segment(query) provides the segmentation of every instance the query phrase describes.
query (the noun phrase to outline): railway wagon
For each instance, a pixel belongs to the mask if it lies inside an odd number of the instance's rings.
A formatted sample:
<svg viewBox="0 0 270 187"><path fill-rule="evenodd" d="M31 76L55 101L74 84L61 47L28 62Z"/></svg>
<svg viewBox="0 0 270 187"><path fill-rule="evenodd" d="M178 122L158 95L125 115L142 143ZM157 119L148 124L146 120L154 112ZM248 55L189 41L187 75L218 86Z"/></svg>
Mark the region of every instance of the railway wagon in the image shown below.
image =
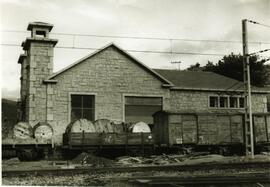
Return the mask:
<svg viewBox="0 0 270 187"><path fill-rule="evenodd" d="M41 157L47 156L51 153L54 148L53 134L54 132L53 128L47 123L39 122L33 125L33 128L29 123L25 122L20 122L15 125L13 129L12 136L4 139L2 139L2 158L8 158L16 156L21 160L27 161L31 160L35 160Z"/></svg>
<svg viewBox="0 0 270 187"><path fill-rule="evenodd" d="M139 151L143 153L146 150L152 149L154 144L154 138L151 132L150 128L146 123L142 122L136 123L134 124L118 123L105 119L100 119L93 122L86 120L79 120L75 123L71 123L67 128L65 133L63 135L63 148L68 151L80 151L84 150L91 151L102 151L106 150L115 151L123 151L128 152L135 151ZM84 123L77 123L81 121L84 121Z"/></svg>
<svg viewBox="0 0 270 187"><path fill-rule="evenodd" d="M154 134L157 145L176 146L198 150L209 150L217 153L226 154L238 153L240 154L244 152L244 143L245 139L244 134L244 115L241 113L201 113L181 112L160 111L153 115L154 119ZM269 145L270 139L270 113L255 113L253 115L254 135L255 147L257 151L261 151Z"/></svg>

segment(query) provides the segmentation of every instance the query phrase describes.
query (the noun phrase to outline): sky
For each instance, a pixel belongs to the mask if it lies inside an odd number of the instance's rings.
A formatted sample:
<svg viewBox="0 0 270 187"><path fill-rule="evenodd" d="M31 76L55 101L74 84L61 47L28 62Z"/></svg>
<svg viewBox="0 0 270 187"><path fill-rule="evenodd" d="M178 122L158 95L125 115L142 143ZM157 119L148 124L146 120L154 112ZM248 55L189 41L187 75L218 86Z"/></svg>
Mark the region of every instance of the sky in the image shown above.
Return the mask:
<svg viewBox="0 0 270 187"><path fill-rule="evenodd" d="M209 61L216 63L225 55L232 53L238 54L242 53L242 36L241 19L248 19L270 25L270 0L146 0L42 0L1 0L1 18L0 22L1 32L0 45L1 67L1 80L2 98L19 98L20 80L20 66L17 62L19 55L24 52L20 46L7 46L2 44L11 44L20 45L25 38L31 35L26 29L29 22L38 21L54 24L50 37L58 40L56 47L64 47L91 48L98 49L112 42L116 44L146 65L151 68L184 69L198 62L203 66ZM248 23L247 27L248 31L249 51L250 53L265 49L270 48L270 28ZM54 72L58 71L94 51L89 49L71 49L55 48L54 59ZM164 38L169 40L118 38L62 35L58 33L65 33L91 35L155 38ZM197 55L162 53L156 53L130 52L130 50L145 51L156 51L184 53L217 54L219 55ZM270 52L265 52L262 58L270 57ZM235 41L233 42L211 42L208 40L223 41ZM172 63L181 61L181 65Z"/></svg>

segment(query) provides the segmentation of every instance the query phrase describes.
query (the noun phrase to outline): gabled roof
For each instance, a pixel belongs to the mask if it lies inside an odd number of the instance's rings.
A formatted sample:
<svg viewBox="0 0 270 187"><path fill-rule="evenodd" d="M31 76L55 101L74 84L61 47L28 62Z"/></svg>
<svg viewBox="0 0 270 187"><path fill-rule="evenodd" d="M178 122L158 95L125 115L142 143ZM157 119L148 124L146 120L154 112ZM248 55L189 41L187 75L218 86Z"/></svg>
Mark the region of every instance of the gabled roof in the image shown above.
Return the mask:
<svg viewBox="0 0 270 187"><path fill-rule="evenodd" d="M154 69L157 73L166 78L167 80L171 81L174 85L175 86L170 89L186 89L193 90L226 91L242 91L244 90L244 86L243 82L221 75L212 72L196 71L186 71L172 70L158 69ZM267 90L252 86L252 91L262 92L266 92Z"/></svg>
<svg viewBox="0 0 270 187"><path fill-rule="evenodd" d="M150 68L145 65L137 59L125 51L115 44L114 43L110 43L104 47L94 52L89 55L88 55L63 69L53 74L49 77L48 76L48 80L44 80L47 82L53 79L59 75L70 69L75 66L79 64L84 62L86 59L90 58L99 53L102 51L103 51L110 47L114 47L120 51L123 54L129 58L135 63L150 73L161 81L162 81L165 86L172 86L173 84L168 80L154 71Z"/></svg>

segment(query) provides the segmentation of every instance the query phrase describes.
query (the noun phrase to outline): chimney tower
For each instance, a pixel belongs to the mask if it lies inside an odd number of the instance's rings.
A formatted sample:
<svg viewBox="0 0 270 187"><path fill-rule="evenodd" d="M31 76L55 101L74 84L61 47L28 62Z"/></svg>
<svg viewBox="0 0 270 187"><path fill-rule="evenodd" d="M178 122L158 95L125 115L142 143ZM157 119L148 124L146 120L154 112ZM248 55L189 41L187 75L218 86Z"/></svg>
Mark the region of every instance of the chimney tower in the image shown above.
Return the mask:
<svg viewBox="0 0 270 187"><path fill-rule="evenodd" d="M47 79L48 76L52 74L53 70L53 64L54 46L57 44L58 40L49 38L49 34L53 27L53 25L51 24L40 22L30 22L27 28L28 31L31 31L31 37L26 38L26 40L22 44L23 50L26 52L20 56L18 63L22 64L21 65L21 117L20 121L25 121L30 123L41 122L45 122L47 119L47 113L46 109L47 101L47 85L43 81Z"/></svg>

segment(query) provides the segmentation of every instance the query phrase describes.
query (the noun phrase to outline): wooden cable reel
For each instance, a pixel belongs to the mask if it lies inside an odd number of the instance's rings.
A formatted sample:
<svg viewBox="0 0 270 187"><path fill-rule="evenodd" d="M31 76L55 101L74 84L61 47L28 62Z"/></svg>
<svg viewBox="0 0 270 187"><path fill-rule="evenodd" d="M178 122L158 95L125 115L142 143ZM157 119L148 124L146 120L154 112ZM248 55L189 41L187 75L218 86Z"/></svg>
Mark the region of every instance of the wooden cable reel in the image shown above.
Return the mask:
<svg viewBox="0 0 270 187"><path fill-rule="evenodd" d="M24 139L29 139L33 137L33 129L29 123L25 122L20 122L16 124L13 129L13 134L15 138Z"/></svg>
<svg viewBox="0 0 270 187"><path fill-rule="evenodd" d="M80 119L74 122L69 124L66 130L67 133L71 132L72 133L79 133L83 132L83 131L87 133L88 132L96 132L96 131L95 127L92 122L86 119Z"/></svg>
<svg viewBox="0 0 270 187"><path fill-rule="evenodd" d="M134 124L130 127L130 131L133 133L151 133L151 130L148 124L144 122L138 122Z"/></svg>
<svg viewBox="0 0 270 187"><path fill-rule="evenodd" d="M36 125L35 125L33 130L34 134L34 138L41 139L51 139L53 135L53 129L50 124L49 124L45 122L40 122Z"/></svg>
<svg viewBox="0 0 270 187"><path fill-rule="evenodd" d="M99 119L94 122L95 129L96 127L96 132L101 133L113 133L114 131L114 129L111 121L107 119Z"/></svg>

